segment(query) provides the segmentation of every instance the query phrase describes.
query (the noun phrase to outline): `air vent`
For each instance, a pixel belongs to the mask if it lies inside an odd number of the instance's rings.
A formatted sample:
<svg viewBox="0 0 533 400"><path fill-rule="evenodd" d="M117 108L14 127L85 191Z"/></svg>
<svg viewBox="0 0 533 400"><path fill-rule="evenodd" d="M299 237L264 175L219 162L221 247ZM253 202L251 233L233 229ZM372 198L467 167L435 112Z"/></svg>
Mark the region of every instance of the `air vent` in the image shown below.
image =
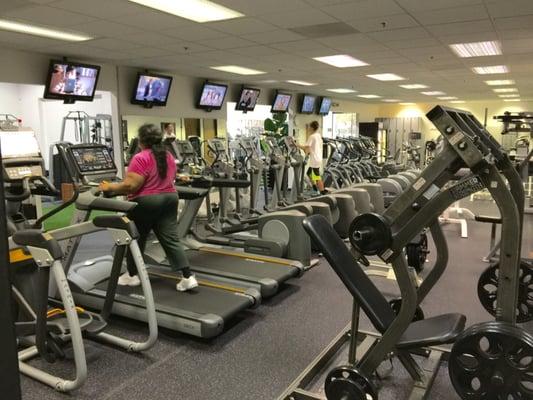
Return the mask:
<svg viewBox="0 0 533 400"><path fill-rule="evenodd" d="M304 36L308 38L320 38L334 36L346 35L351 34L360 33L358 30L347 24L341 22L337 23L330 23L326 24L312 25L297 27L288 29L293 32Z"/></svg>

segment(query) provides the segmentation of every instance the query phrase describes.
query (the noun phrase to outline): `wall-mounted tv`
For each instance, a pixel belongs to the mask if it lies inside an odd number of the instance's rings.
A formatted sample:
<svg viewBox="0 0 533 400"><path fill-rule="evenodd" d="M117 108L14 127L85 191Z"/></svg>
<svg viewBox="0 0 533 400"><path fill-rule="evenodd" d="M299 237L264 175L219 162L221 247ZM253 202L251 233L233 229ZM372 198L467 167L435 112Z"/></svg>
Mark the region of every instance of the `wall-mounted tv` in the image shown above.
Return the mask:
<svg viewBox="0 0 533 400"><path fill-rule="evenodd" d="M228 86L223 84L219 84L210 82L205 82L202 88L199 100L197 104L197 107L208 111L221 109L227 92Z"/></svg>
<svg viewBox="0 0 533 400"><path fill-rule="evenodd" d="M304 94L302 99L302 103L301 105L300 112L304 114L311 114L315 112L317 97L313 95L308 94Z"/></svg>
<svg viewBox="0 0 533 400"><path fill-rule="evenodd" d="M283 113L288 111L292 97L292 95L288 93L278 92L277 92L272 105L271 112L274 113Z"/></svg>
<svg viewBox="0 0 533 400"><path fill-rule="evenodd" d="M62 100L66 103L73 103L76 101L93 101L101 66L76 62L55 60L51 60L45 87L44 98Z"/></svg>
<svg viewBox="0 0 533 400"><path fill-rule="evenodd" d="M172 82L172 77L157 74L139 73L136 82L131 102L134 104L139 104L147 107L156 106L165 106L167 102Z"/></svg>
<svg viewBox="0 0 533 400"><path fill-rule="evenodd" d="M260 89L253 88L247 87L243 87L238 101L235 109L245 112L252 111L254 110L257 103L258 98L260 94Z"/></svg>
<svg viewBox="0 0 533 400"><path fill-rule="evenodd" d="M323 115L327 115L330 111L332 104L332 99L327 97L323 97L321 100L321 101L318 114Z"/></svg>

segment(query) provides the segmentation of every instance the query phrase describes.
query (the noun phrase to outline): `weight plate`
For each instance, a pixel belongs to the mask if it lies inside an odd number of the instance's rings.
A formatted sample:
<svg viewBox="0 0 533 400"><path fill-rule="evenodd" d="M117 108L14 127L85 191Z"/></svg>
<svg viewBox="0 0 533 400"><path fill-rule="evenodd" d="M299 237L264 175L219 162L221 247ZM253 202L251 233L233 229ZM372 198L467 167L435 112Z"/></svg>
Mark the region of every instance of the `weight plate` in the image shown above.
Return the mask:
<svg viewBox="0 0 533 400"><path fill-rule="evenodd" d="M504 322L493 321L474 325L463 332L457 339L452 349L449 360L449 373L453 386L463 400L524 400L533 398L533 336L520 328Z"/></svg>
<svg viewBox="0 0 533 400"><path fill-rule="evenodd" d="M428 249L427 236L423 233L422 240L418 243L411 243L406 246L407 265L415 269L417 273L422 272L426 259L428 253Z"/></svg>
<svg viewBox="0 0 533 400"><path fill-rule="evenodd" d="M398 299L393 299L389 301L389 303L392 309L397 316L399 312L401 307L402 299L400 298L396 298ZM425 319L425 316L423 311L420 306L417 306L414 316L412 320L413 322L418 321Z"/></svg>
<svg viewBox="0 0 533 400"><path fill-rule="evenodd" d="M533 266L525 261L521 261L520 269L517 310L517 322L521 323L533 320ZM491 315L496 316L497 300L497 294L499 278L499 263L495 263L487 268L481 275L478 281L478 297L482 305Z"/></svg>
<svg viewBox="0 0 533 400"><path fill-rule="evenodd" d="M374 386L369 379L355 368L348 366L342 366L334 369L327 375L325 382L325 392L328 400L378 400L377 392Z"/></svg>
<svg viewBox="0 0 533 400"><path fill-rule="evenodd" d="M351 223L349 231L349 238L351 245L363 255L377 255L390 248L392 244L392 235L386 219L381 215L373 213L366 213L356 217Z"/></svg>

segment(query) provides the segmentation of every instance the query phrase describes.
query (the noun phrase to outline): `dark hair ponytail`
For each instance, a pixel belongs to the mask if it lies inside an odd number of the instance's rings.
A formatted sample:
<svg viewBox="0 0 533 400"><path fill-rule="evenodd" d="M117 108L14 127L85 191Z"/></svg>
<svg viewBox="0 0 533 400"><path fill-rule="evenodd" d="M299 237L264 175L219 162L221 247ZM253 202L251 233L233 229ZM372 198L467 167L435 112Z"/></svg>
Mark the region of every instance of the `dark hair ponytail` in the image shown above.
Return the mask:
<svg viewBox="0 0 533 400"><path fill-rule="evenodd" d="M150 149L152 152L156 161L158 173L160 178L163 179L167 176L167 151L165 147L162 143L163 136L161 131L155 124L144 124L139 128L138 135L139 141L146 149Z"/></svg>

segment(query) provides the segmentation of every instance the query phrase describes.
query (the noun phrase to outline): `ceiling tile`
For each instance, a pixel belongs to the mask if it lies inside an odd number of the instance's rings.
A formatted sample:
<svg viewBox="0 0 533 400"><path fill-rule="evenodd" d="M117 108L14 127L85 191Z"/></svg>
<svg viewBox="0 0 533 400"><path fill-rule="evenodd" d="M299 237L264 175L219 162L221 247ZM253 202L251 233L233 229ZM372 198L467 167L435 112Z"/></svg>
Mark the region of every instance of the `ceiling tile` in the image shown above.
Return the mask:
<svg viewBox="0 0 533 400"><path fill-rule="evenodd" d="M413 11L412 14L416 19L426 25L450 23L466 21L474 21L489 18L484 5L472 5L471 6L459 7L428 11Z"/></svg>
<svg viewBox="0 0 533 400"><path fill-rule="evenodd" d="M109 21L103 20L95 20L90 22L76 25L75 29L78 31L87 33L93 35L97 38L100 37L115 37L137 33L138 29L134 27L120 24Z"/></svg>
<svg viewBox="0 0 533 400"><path fill-rule="evenodd" d="M63 41L56 40L40 37L11 32L0 30L0 43L2 43L8 47L11 47L11 45L16 45L17 48L23 48L28 49L49 47L66 43ZM4 57L3 62L8 62Z"/></svg>
<svg viewBox="0 0 533 400"><path fill-rule="evenodd" d="M136 57L146 57L167 56L169 51L158 48L151 46L147 47L144 47L133 49L127 52L131 55L133 55Z"/></svg>
<svg viewBox="0 0 533 400"><path fill-rule="evenodd" d="M259 45L257 46L243 47L241 48L233 49L232 52L237 54L251 56L261 55L262 56L266 55L279 54L281 51L272 47Z"/></svg>
<svg viewBox="0 0 533 400"><path fill-rule="evenodd" d="M361 1L343 4L335 5L328 7L324 7L323 10L329 14L343 21L350 21L359 20L367 18L374 18L398 14L404 13L404 10L400 7L392 0L365 0Z"/></svg>
<svg viewBox="0 0 533 400"><path fill-rule="evenodd" d="M526 16L521 16L505 18L496 18L494 21L497 30L508 30L527 29L531 29L533 25L533 15L524 15Z"/></svg>
<svg viewBox="0 0 533 400"><path fill-rule="evenodd" d="M287 41L292 41L304 39L302 35L297 34L288 30L282 29L269 32L252 34L246 35L246 39L258 43L262 44L266 44L279 43Z"/></svg>
<svg viewBox="0 0 533 400"><path fill-rule="evenodd" d="M491 20L487 19L465 22L451 23L435 25L427 25L426 28L428 30L433 34L439 37L458 35L465 33L470 33L489 32L494 30Z"/></svg>
<svg viewBox="0 0 533 400"><path fill-rule="evenodd" d="M127 51L131 49L142 47L141 45L126 41L127 40L122 40L111 38L104 38L100 39L97 39L86 42L89 46L109 50L125 50Z"/></svg>
<svg viewBox="0 0 533 400"><path fill-rule="evenodd" d="M521 16L531 14L533 14L533 2L529 0L507 0L503 1L498 1L487 2L487 6L490 15L494 18L504 17Z"/></svg>
<svg viewBox="0 0 533 400"><path fill-rule="evenodd" d="M212 48L219 49L229 49L242 47L246 47L254 45L254 43L248 40L243 39L235 36L229 36L222 38L216 39L212 39L200 41L198 43Z"/></svg>
<svg viewBox="0 0 533 400"><path fill-rule="evenodd" d="M193 42L181 41L176 40L175 42L167 44L161 47L171 52L181 54L194 54L202 52L211 51L213 50L213 48Z"/></svg>
<svg viewBox="0 0 533 400"><path fill-rule="evenodd" d="M129 14L137 14L145 12L146 8L131 2L111 0L61 0L59 1L54 1L51 5L52 7L100 18L110 18L128 15Z"/></svg>
<svg viewBox="0 0 533 400"><path fill-rule="evenodd" d="M5 12L28 6L28 1L24 0L2 0L1 5L2 9L2 13Z"/></svg>
<svg viewBox="0 0 533 400"><path fill-rule="evenodd" d="M409 11L414 12L436 10L450 8L454 8L463 6L476 5L482 4L484 0L453 0L437 1L415 0L396 0L398 4L405 8Z"/></svg>
<svg viewBox="0 0 533 400"><path fill-rule="evenodd" d="M332 23L337 22L337 20L329 15L317 9L307 7L304 9L296 11L286 11L273 14L269 14L261 17L263 20L282 28L289 28L314 25Z"/></svg>
<svg viewBox="0 0 533 400"><path fill-rule="evenodd" d="M0 15L11 18L18 19L39 24L41 24L58 27L74 27L79 24L89 22L94 20L94 18L89 16L44 6L30 6L27 7L8 12L4 12L0 11Z"/></svg>
<svg viewBox="0 0 533 400"><path fill-rule="evenodd" d="M424 39L431 38L430 34L422 27L415 27L413 28L409 28L390 30L391 31L374 32L368 33L369 37L379 41L386 44L388 41L395 40L403 40L420 39Z"/></svg>
<svg viewBox="0 0 533 400"><path fill-rule="evenodd" d="M141 13L115 17L110 16L105 18L122 24L123 24L135 27L143 31L149 30L156 31L160 31L164 29L176 28L188 26L195 24L194 22L175 16L145 8L145 10Z"/></svg>
<svg viewBox="0 0 533 400"><path fill-rule="evenodd" d="M164 29L160 33L185 40L194 41L213 39L219 38L227 36L219 31L209 28L201 24L194 24L189 26L176 28Z"/></svg>
<svg viewBox="0 0 533 400"><path fill-rule="evenodd" d="M205 26L225 33L239 36L254 33L273 31L279 28L278 27L269 23L263 21L256 18L246 17L235 19L204 24Z"/></svg>
<svg viewBox="0 0 533 400"><path fill-rule="evenodd" d="M218 3L233 9L239 11L248 16L253 16L271 14L275 10L283 10L287 11L294 10L300 10L309 8L308 4L301 0L289 0L291 1L283 0L217 0Z"/></svg>
<svg viewBox="0 0 533 400"><path fill-rule="evenodd" d="M134 43L135 43L141 46L162 46L168 44L174 43L178 41L178 39L168 36L157 33L151 32L138 32L140 33L130 34L115 37L118 39Z"/></svg>
<svg viewBox="0 0 533 400"><path fill-rule="evenodd" d="M412 27L418 26L418 22L409 15L404 13L405 14L392 15L384 17L360 19L348 22L352 26L361 32L376 32L388 30Z"/></svg>
<svg viewBox="0 0 533 400"><path fill-rule="evenodd" d="M386 42L387 47L394 49L422 48L433 46L438 46L440 43L436 39L432 38L425 38L421 39L417 39L403 40L398 41L394 40Z"/></svg>

